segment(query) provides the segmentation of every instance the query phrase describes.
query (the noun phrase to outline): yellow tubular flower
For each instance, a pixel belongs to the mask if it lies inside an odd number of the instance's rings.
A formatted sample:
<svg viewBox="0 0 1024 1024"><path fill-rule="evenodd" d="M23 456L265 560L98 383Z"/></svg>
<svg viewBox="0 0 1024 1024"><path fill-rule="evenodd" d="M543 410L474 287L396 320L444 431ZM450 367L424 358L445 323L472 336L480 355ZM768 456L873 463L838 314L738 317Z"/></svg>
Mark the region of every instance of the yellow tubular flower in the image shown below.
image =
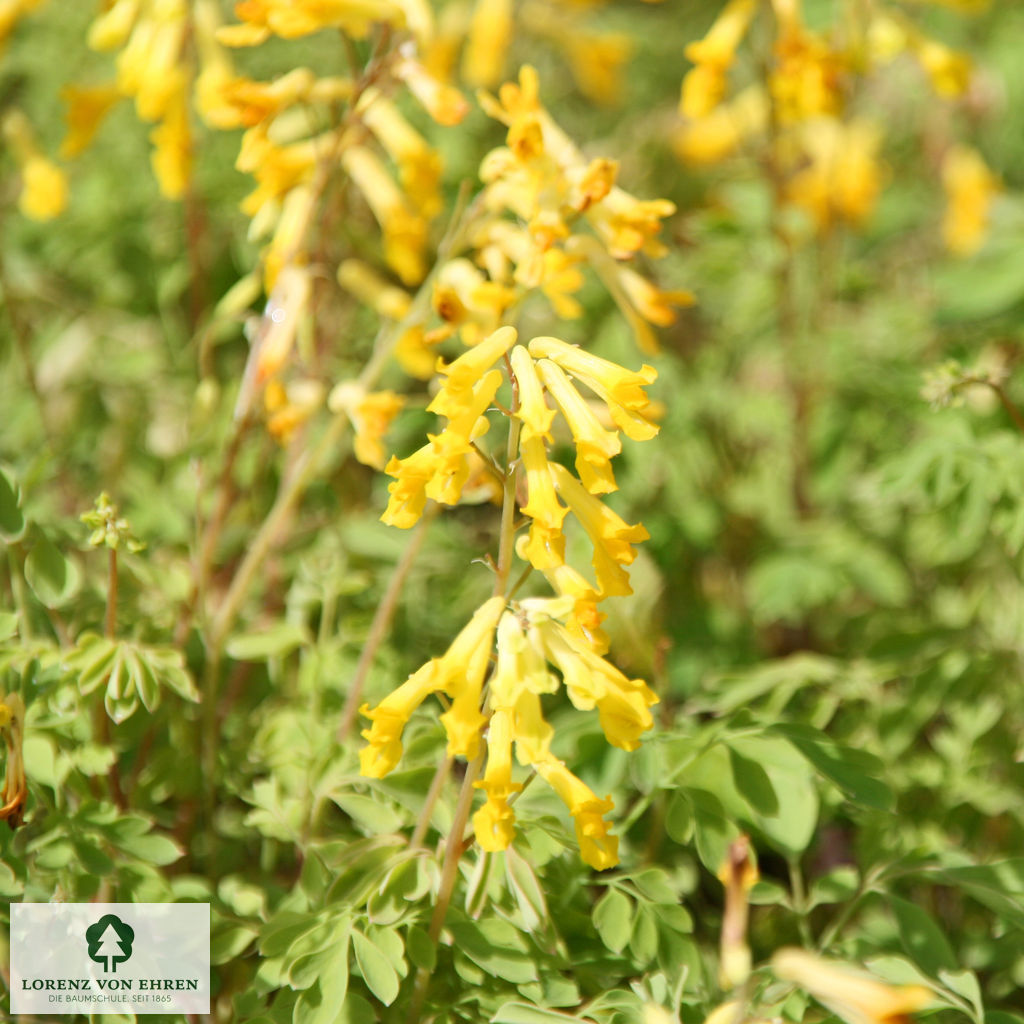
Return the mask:
<svg viewBox="0 0 1024 1024"><path fill-rule="evenodd" d="M432 443L428 443L403 460L393 455L385 467L385 472L396 479L387 487L390 495L389 503L379 519L386 524L408 530L420 520L427 499L426 488L445 461L434 452Z"/></svg>
<svg viewBox="0 0 1024 1024"><path fill-rule="evenodd" d="M343 166L366 200L384 233L385 257L405 285L417 284L422 279L425 270L423 256L426 244L427 226L422 217L411 210L380 159L370 150L362 146L348 146L340 157Z"/></svg>
<svg viewBox="0 0 1024 1024"><path fill-rule="evenodd" d="M594 553L592 562L602 596L617 596L632 593L626 573L621 567L632 563L637 555L630 543L646 540L650 536L642 524L628 524L597 498L592 495L563 467L553 463L550 468L559 492L588 535L593 545Z"/></svg>
<svg viewBox="0 0 1024 1024"><path fill-rule="evenodd" d="M92 49L102 51L114 50L123 46L129 37L139 11L141 0L117 0L91 23L87 37L87 44Z"/></svg>
<svg viewBox="0 0 1024 1024"><path fill-rule="evenodd" d="M153 168L161 193L169 199L180 199L186 191L191 173L192 161L192 137L188 113L188 99L185 85L183 81L175 94L166 101L161 122L151 131L150 138L154 148L151 157Z"/></svg>
<svg viewBox="0 0 1024 1024"><path fill-rule="evenodd" d="M25 708L21 697L13 692L6 695L0 705L0 729L6 748L6 771L2 795L3 804L0 808L0 820L6 820L10 828L14 829L21 825L28 793L23 751L25 716Z"/></svg>
<svg viewBox="0 0 1024 1024"><path fill-rule="evenodd" d="M942 167L942 179L947 199L947 205L942 224L943 238L949 250L957 256L970 256L981 248L988 230L990 208L993 198L1000 190L999 180L989 169L977 151L965 146L953 146L946 155Z"/></svg>
<svg viewBox="0 0 1024 1024"><path fill-rule="evenodd" d="M684 117L695 118L706 116L719 104L724 95L726 86L726 74L734 59L736 49L746 32L756 9L756 0L730 0L703 39L687 45L684 54L696 66L684 77L680 102L680 112Z"/></svg>
<svg viewBox="0 0 1024 1024"><path fill-rule="evenodd" d="M629 259L641 250L653 258L659 258L667 253L666 247L657 240L662 220L675 212L676 208L672 202L664 199L640 200L618 187L613 187L602 201L589 209L585 215L614 258L619 259Z"/></svg>
<svg viewBox="0 0 1024 1024"><path fill-rule="evenodd" d="M770 965L779 978L796 983L847 1024L906 1024L909 1014L926 1007L933 1001L929 990L921 986L893 986L877 980L865 972L800 949L786 947L776 952Z"/></svg>
<svg viewBox="0 0 1024 1024"><path fill-rule="evenodd" d="M323 401L323 386L319 381L304 379L290 382L285 386L277 380L270 381L264 395L265 410L270 414L267 423L268 433L282 444L287 444L300 426L308 420L320 407Z"/></svg>
<svg viewBox="0 0 1024 1024"><path fill-rule="evenodd" d="M606 430L600 423L596 415L559 366L546 358L537 362L537 370L545 386L558 406L569 426L577 451L575 467L583 484L591 494L608 493L617 489L610 460L622 451L618 432Z"/></svg>
<svg viewBox="0 0 1024 1024"><path fill-rule="evenodd" d="M916 54L936 93L946 97L962 96L970 85L971 65L969 58L932 39L922 38L916 44Z"/></svg>
<svg viewBox="0 0 1024 1024"><path fill-rule="evenodd" d="M529 342L529 352L535 358L548 358L581 381L604 401L616 426L632 440L648 440L657 434L659 427L650 421L645 414L650 411L650 402L642 387L657 379L657 371L645 363L639 371L634 372L552 337L537 337Z"/></svg>
<svg viewBox="0 0 1024 1024"><path fill-rule="evenodd" d="M467 43L463 54L462 77L466 84L475 87L493 85L501 76L506 53L510 44L512 29L512 0L477 0L469 28Z"/></svg>
<svg viewBox="0 0 1024 1024"><path fill-rule="evenodd" d="M491 598L482 605L452 643L445 655L437 661L437 678L440 688L444 689L452 699L451 708L440 716L448 734L448 755L461 755L471 760L477 756L479 749L480 731L486 721L480 709L483 684L489 663L495 630L505 606L505 598L498 596Z"/></svg>
<svg viewBox="0 0 1024 1024"><path fill-rule="evenodd" d="M507 849L514 836L514 815L508 804L510 794L522 790L522 784L513 782L511 776L511 756L514 713L512 707L499 707L494 710L489 720L487 740L487 764L484 778L474 783L476 787L484 790L487 797L486 802L473 816L473 824L477 840L482 849L491 852Z"/></svg>
<svg viewBox="0 0 1024 1024"><path fill-rule="evenodd" d="M216 34L221 25L220 14L216 0L196 0L193 9L193 29L199 56L201 70L195 81L195 108L205 124L221 129L232 129L244 125L239 112L227 99L226 88L236 79L231 59L216 38Z"/></svg>
<svg viewBox="0 0 1024 1024"><path fill-rule="evenodd" d="M447 455L470 452L472 441L486 433L490 424L482 416L491 403L502 381L502 373L494 368L484 374L470 391L442 388L428 406L427 410L446 417L449 421L442 433L433 439L435 452Z"/></svg>
<svg viewBox="0 0 1024 1024"><path fill-rule="evenodd" d="M510 359L518 386L519 406L515 414L523 425L521 438L524 443L535 438L549 441L553 440L550 430L555 412L546 405L542 385L535 365L527 350L522 345L517 345L511 350Z"/></svg>
<svg viewBox="0 0 1024 1024"><path fill-rule="evenodd" d="M428 662L371 710L368 704L363 704L360 713L372 721L371 728L362 732L362 736L369 742L360 752L360 773L366 777L381 778L393 769L400 760L402 752L401 735L410 716L428 695L439 689L436 659Z"/></svg>
<svg viewBox="0 0 1024 1024"><path fill-rule="evenodd" d="M112 82L94 86L67 85L61 91L61 97L67 104L67 133L61 145L60 156L64 159L71 159L81 154L91 143L108 112L123 97L116 85Z"/></svg>
<svg viewBox="0 0 1024 1024"><path fill-rule="evenodd" d="M543 571L546 578L558 595L572 597L574 601L572 610L565 618L566 631L598 655L607 654L610 640L600 627L605 617L596 607L602 596L576 569L564 564Z"/></svg>
<svg viewBox="0 0 1024 1024"><path fill-rule="evenodd" d="M347 291L382 317L394 320L400 320L406 316L411 306L411 299L407 292L385 280L366 264L357 259L346 259L340 265L337 272L338 283ZM429 368L433 370L433 358Z"/></svg>
<svg viewBox="0 0 1024 1024"><path fill-rule="evenodd" d="M565 539L562 533L562 525L567 509L558 503L551 477L552 466L548 461L543 440L537 437L521 442L520 455L526 472L529 501L520 511L533 519L530 530L529 539L523 550L523 555L538 569L550 568L564 562Z"/></svg>
<svg viewBox="0 0 1024 1024"><path fill-rule="evenodd" d="M768 123L769 106L767 97L762 87L755 85L744 90L729 103L721 105L708 115L683 125L672 140L673 148L679 159L685 163L699 166L717 163L735 154L747 139L764 131Z"/></svg>
<svg viewBox="0 0 1024 1024"><path fill-rule="evenodd" d="M513 327L505 326L495 331L485 339L447 365L439 357L436 370L448 378L443 388L451 392L470 390L483 373L499 359L515 344L517 333Z"/></svg>
<svg viewBox="0 0 1024 1024"><path fill-rule="evenodd" d="M61 169L39 151L28 119L19 110L11 110L3 117L2 130L4 139L10 147L20 167L22 180L19 208L23 214L33 220L46 221L58 216L66 208L68 200L68 186L66 177Z"/></svg>
<svg viewBox="0 0 1024 1024"><path fill-rule="evenodd" d="M602 729L608 742L630 752L638 747L642 733L653 727L653 719L649 707L659 702L657 697L641 679L632 680L571 634L559 622L549 621L539 624L538 629L546 656L562 673L567 692L574 706L581 710L598 709Z"/></svg>
<svg viewBox="0 0 1024 1024"><path fill-rule="evenodd" d="M385 451L381 441L391 423L405 405L405 398L387 390L368 394L362 386L353 381L347 381L335 387L329 398L328 406L332 412L345 411L355 431L354 453L360 462L377 469L383 469L385 462Z"/></svg>
<svg viewBox="0 0 1024 1024"><path fill-rule="evenodd" d="M610 798L600 799L560 761L552 758L538 762L535 766L538 772L556 792L566 805L575 821L575 829L582 859L596 870L604 870L615 866L618 862L618 838L608 834L607 825L602 816L614 807Z"/></svg>
<svg viewBox="0 0 1024 1024"><path fill-rule="evenodd" d="M442 204L439 187L442 170L441 157L409 123L391 101L370 90L365 95L365 109L361 109L361 118L398 166L401 185L414 206L424 217L431 218L439 214Z"/></svg>
<svg viewBox="0 0 1024 1024"><path fill-rule="evenodd" d="M414 97L437 123L447 126L452 126L460 123L469 111L469 105L459 90L438 80L429 73L426 68L411 56L405 56L394 65L394 74L405 83Z"/></svg>

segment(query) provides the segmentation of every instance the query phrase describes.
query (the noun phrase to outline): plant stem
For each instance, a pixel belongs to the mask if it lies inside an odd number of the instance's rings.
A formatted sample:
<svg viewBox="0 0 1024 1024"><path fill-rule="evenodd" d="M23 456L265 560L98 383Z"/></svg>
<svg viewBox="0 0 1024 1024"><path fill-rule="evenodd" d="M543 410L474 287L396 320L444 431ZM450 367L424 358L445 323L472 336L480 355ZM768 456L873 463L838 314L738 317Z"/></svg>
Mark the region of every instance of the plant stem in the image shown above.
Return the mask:
<svg viewBox="0 0 1024 1024"><path fill-rule="evenodd" d="M432 812L452 766L453 760L451 756L447 755L437 768L426 796L425 801L409 844L411 849L417 849L421 847L430 824Z"/></svg>
<svg viewBox="0 0 1024 1024"><path fill-rule="evenodd" d="M801 940L805 947L810 948L813 944L813 939L807 917L807 895L801 868L798 859L791 857L788 861L790 879L794 908L797 913L797 925Z"/></svg>
<svg viewBox="0 0 1024 1024"><path fill-rule="evenodd" d="M105 636L109 639L114 639L116 635L116 625L118 590L118 576L117 553L116 548L109 548L108 563L108 586L105 623Z"/></svg>
<svg viewBox="0 0 1024 1024"><path fill-rule="evenodd" d="M437 946L454 890L458 872L458 864L464 848L463 837L468 820L474 792L474 783L483 765L484 753L482 752L468 765L460 790L453 821L445 846L441 877L436 901L434 906L428 933L432 943ZM417 973L408 1019L409 1024L418 1024L430 981L430 972L422 968Z"/></svg>
<svg viewBox="0 0 1024 1024"><path fill-rule="evenodd" d="M407 577L421 549L430 523L441 507L433 502L425 511L401 557L395 567L385 592L375 612L366 641L363 647L350 685L337 735L340 744L346 740L356 719L365 682L377 652L389 628Z"/></svg>

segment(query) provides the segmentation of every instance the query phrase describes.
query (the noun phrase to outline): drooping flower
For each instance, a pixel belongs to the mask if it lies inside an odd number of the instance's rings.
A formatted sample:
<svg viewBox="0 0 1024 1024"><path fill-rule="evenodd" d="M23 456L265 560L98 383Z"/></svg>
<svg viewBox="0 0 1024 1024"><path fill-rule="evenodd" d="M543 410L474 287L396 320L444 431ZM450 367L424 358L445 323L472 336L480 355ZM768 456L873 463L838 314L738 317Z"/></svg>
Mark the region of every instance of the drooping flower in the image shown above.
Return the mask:
<svg viewBox="0 0 1024 1024"><path fill-rule="evenodd" d="M582 859L597 870L605 870L618 864L618 838L609 834L603 815L615 806L610 798L601 799L559 760L552 758L536 763L536 770L552 787L567 806L575 822L575 829Z"/></svg>
<svg viewBox="0 0 1024 1024"><path fill-rule="evenodd" d="M390 424L405 405L405 398L389 390L369 393L360 385L353 381L347 381L335 386L329 397L328 406L332 412L344 411L355 431L353 448L356 458L365 465L381 470L385 466L386 456L382 440Z"/></svg>
<svg viewBox="0 0 1024 1024"><path fill-rule="evenodd" d="M109 82L94 86L66 85L61 91L61 96L67 104L67 132L60 148L60 156L64 159L71 159L78 156L90 145L105 117L122 96L115 83Z"/></svg>
<svg viewBox="0 0 1024 1024"><path fill-rule="evenodd" d="M512 31L512 0L477 0L470 23L468 35L462 61L462 77L469 86L491 86L500 78Z"/></svg>
<svg viewBox="0 0 1024 1024"><path fill-rule="evenodd" d="M24 215L34 220L45 221L52 219L64 211L68 200L68 183L63 171L43 154L38 147L29 121L21 111L15 109L7 112L3 117L2 126L3 137L11 149L19 165L21 173L21 190L19 198L19 208Z"/></svg>
<svg viewBox="0 0 1024 1024"><path fill-rule="evenodd" d="M688 118L699 118L708 115L721 101L725 93L727 72L734 59L736 49L746 33L757 6L756 0L731 0L726 5L703 39L690 44L684 49L685 57L696 65L683 79L679 113Z"/></svg>
<svg viewBox="0 0 1024 1024"><path fill-rule="evenodd" d="M933 1001L928 989L918 985L895 986L879 981L866 972L837 961L827 959L801 949L785 948L777 951L772 959L772 969L779 978L798 984L847 1024L906 1024L910 1014L925 1007Z"/></svg>

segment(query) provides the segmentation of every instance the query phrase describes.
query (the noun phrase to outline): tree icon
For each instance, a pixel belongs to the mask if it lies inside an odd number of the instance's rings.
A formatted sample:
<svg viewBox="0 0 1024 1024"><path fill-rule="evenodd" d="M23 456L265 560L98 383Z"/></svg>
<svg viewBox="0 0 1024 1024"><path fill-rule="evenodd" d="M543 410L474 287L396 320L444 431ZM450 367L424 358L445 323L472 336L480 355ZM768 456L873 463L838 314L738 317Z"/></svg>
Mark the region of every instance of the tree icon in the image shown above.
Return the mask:
<svg viewBox="0 0 1024 1024"><path fill-rule="evenodd" d="M135 930L112 913L104 916L86 930L89 958L104 965L104 971L115 972L117 963L126 961L131 957Z"/></svg>

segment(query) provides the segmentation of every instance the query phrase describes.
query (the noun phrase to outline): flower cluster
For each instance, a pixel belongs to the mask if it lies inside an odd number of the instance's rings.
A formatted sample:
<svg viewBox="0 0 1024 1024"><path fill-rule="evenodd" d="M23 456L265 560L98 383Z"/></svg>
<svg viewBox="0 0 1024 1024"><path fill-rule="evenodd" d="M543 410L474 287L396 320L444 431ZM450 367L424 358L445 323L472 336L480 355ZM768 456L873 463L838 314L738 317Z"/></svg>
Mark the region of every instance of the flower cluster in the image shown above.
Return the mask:
<svg viewBox="0 0 1024 1024"><path fill-rule="evenodd" d="M800 0L771 0L774 40L771 62L763 81L755 81L729 96L729 81L741 45L761 7L752 0L729 0L704 37L686 47L685 55L694 64L683 79L679 110L684 122L674 141L678 156L689 165L717 163L759 143L768 145L779 198L804 214L814 234L825 235L840 225L860 227L873 212L885 175L878 156L883 134L880 125L847 113L854 79L871 76L900 59L915 63L933 91L945 100L964 96L971 86L972 72L968 58L922 32L902 11L874 4L865 17L829 31L814 31L804 24ZM978 155L953 146L945 160L942 175L950 205L942 232L950 250L963 255L976 250L983 238L995 182Z"/></svg>

